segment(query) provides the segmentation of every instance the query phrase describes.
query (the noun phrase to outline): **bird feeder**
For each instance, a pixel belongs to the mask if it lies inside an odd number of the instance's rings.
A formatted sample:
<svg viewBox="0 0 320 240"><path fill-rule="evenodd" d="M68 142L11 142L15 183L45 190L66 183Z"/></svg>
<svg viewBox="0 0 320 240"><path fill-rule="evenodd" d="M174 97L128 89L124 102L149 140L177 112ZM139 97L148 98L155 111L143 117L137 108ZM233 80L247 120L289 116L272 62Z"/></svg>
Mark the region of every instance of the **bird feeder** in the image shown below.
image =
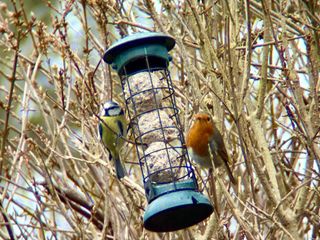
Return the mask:
<svg viewBox="0 0 320 240"><path fill-rule="evenodd" d="M120 78L128 115L132 128L143 179L144 187L148 204L144 216L144 227L150 231L161 232L174 231L191 226L205 219L213 212L213 208L208 198L199 192L194 172L188 156L181 124L179 118L179 112L174 94L174 88L168 68L171 58L168 53L175 46L175 41L172 37L159 33L137 33L119 40L108 49L104 56L104 61L111 65L117 72Z"/></svg>

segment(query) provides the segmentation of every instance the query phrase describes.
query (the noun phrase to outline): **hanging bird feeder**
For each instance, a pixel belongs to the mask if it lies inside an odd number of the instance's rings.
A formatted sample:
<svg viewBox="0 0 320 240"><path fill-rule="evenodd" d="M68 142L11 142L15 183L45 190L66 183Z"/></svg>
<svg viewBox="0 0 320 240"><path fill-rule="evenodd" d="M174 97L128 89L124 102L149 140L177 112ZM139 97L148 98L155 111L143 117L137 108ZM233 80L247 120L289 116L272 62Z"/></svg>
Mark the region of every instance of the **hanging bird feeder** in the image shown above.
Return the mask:
<svg viewBox="0 0 320 240"><path fill-rule="evenodd" d="M147 199L149 204L144 215L144 227L150 231L161 232L174 231L191 226L205 219L213 212L213 208L208 198L199 192L197 182L187 152L181 124L178 115L179 111L176 102L173 85L168 68L171 58L168 53L175 46L175 41L172 37L159 33L138 33L126 37L113 44L106 52L104 56L104 61L111 65L117 72L120 78L127 111L133 131L137 153L142 173L144 187Z"/></svg>

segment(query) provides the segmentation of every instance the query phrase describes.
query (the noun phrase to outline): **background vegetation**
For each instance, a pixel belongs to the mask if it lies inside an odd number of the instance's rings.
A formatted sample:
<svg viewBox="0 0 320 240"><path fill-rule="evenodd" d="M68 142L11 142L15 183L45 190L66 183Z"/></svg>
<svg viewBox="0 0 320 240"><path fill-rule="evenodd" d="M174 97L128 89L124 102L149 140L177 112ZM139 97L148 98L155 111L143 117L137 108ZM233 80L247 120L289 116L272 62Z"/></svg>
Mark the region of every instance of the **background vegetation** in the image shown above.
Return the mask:
<svg viewBox="0 0 320 240"><path fill-rule="evenodd" d="M319 171L320 87L319 71L320 67L320 2L316 0L303 1L297 0L228 1L162 0L105 0L33 1L13 0L0 3L0 123L1 221L0 238L5 239L200 239L320 239L320 175ZM170 69L175 86L185 132L189 128L192 115L200 110L210 112L222 133L233 164L232 168L240 183L235 189L229 187L228 179L221 177L212 184L208 184L210 198L215 200L215 213L206 221L191 228L171 233L150 233L143 228L142 219L146 203L134 146L127 142L121 155L131 175L123 181L116 180L106 151L97 139L97 114L101 103L110 98L123 102L119 89L119 80L114 71L104 63L98 64L106 48L113 42L123 36L137 31L158 31L173 36L177 43L172 52L173 60ZM202 176L205 180L208 174L203 171Z"/></svg>

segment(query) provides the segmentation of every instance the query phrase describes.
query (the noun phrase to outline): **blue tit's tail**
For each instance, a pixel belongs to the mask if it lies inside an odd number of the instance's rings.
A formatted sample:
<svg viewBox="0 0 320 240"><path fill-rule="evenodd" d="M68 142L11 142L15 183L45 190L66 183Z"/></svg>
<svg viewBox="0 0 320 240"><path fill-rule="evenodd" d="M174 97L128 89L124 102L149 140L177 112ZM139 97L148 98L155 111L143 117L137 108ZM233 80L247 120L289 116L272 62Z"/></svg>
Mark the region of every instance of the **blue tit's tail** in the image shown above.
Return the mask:
<svg viewBox="0 0 320 240"><path fill-rule="evenodd" d="M116 173L117 178L119 179L123 178L126 174L125 170L120 160L119 156L116 156L114 159L115 163L114 161Z"/></svg>

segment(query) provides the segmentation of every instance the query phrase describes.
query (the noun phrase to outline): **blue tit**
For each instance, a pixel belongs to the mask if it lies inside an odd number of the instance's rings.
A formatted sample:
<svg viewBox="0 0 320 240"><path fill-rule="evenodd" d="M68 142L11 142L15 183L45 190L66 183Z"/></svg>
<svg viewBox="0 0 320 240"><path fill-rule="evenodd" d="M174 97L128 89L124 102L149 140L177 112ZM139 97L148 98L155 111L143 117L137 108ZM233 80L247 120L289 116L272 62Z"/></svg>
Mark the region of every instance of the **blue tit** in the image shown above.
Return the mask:
<svg viewBox="0 0 320 240"><path fill-rule="evenodd" d="M127 134L127 123L125 118L123 109L116 103L112 101L108 101L103 105L103 110L100 116L101 119L99 125L99 134L102 141L109 152L110 160L113 159L115 166L117 178L120 179L125 176L125 171L120 161L119 152L124 143L125 142L123 138L125 138Z"/></svg>

